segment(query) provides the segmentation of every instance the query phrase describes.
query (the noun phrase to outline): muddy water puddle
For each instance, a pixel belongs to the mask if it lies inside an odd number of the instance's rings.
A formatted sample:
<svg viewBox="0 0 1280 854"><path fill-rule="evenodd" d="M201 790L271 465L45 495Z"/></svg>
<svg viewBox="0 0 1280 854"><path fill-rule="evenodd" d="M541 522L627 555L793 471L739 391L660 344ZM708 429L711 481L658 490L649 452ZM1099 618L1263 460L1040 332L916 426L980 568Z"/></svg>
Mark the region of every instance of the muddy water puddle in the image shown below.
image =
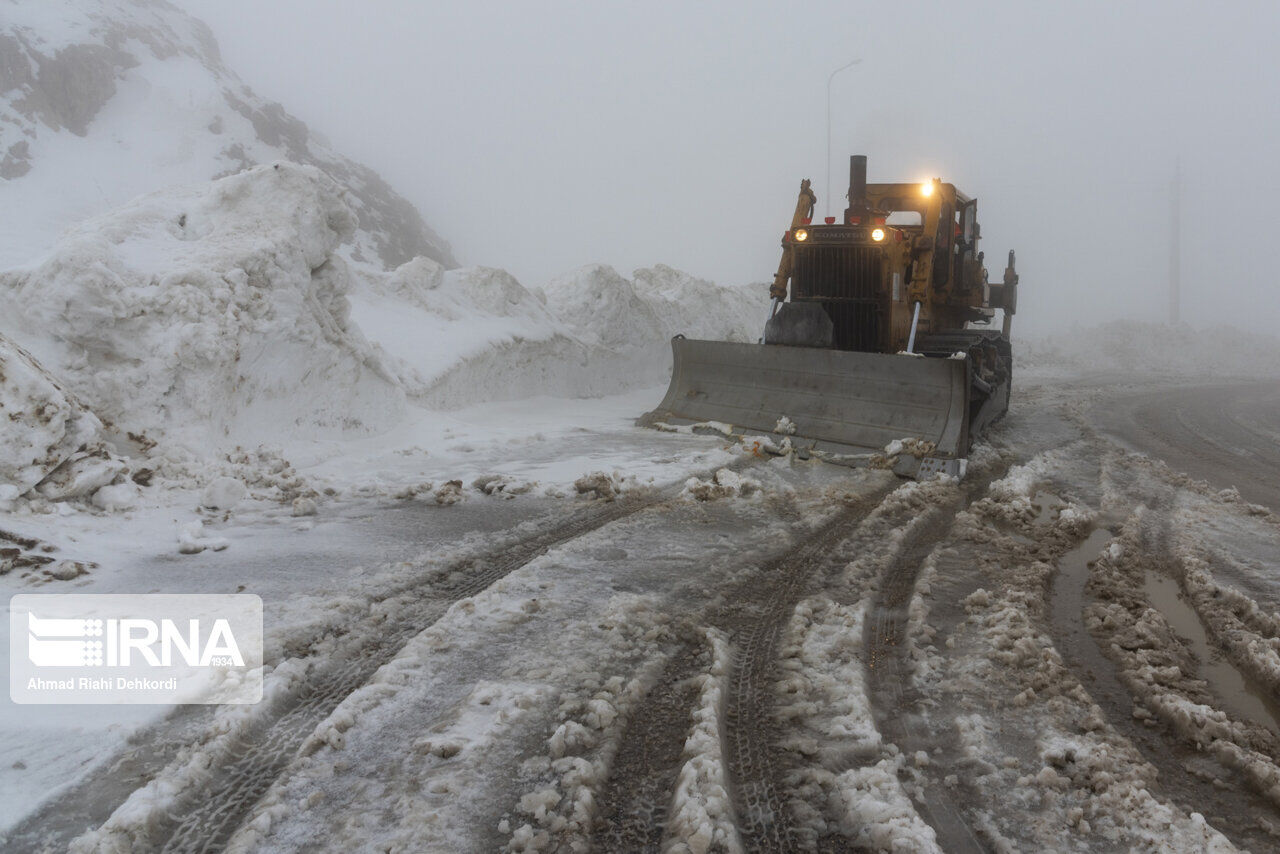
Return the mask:
<svg viewBox="0 0 1280 854"><path fill-rule="evenodd" d="M1085 604L1085 587L1088 580L1090 562L1097 558L1114 534L1107 529L1097 528L1081 544L1062 555L1058 563L1058 576L1053 583L1052 602L1052 616L1062 632L1068 636L1082 640L1089 635L1084 627L1082 615Z"/></svg>
<svg viewBox="0 0 1280 854"><path fill-rule="evenodd" d="M1169 577L1148 572L1144 581L1144 592L1151 605L1160 611L1178 636L1187 641L1198 662L1198 676L1205 681L1226 712L1233 717L1252 722L1280 735L1280 709L1255 688L1229 660L1211 645L1201 622L1191 605L1181 597L1178 583Z"/></svg>
<svg viewBox="0 0 1280 854"><path fill-rule="evenodd" d="M1047 491L1039 491L1032 497L1032 507L1037 513L1034 524L1039 526L1052 524L1057 518L1060 511L1069 504L1055 494Z"/></svg>

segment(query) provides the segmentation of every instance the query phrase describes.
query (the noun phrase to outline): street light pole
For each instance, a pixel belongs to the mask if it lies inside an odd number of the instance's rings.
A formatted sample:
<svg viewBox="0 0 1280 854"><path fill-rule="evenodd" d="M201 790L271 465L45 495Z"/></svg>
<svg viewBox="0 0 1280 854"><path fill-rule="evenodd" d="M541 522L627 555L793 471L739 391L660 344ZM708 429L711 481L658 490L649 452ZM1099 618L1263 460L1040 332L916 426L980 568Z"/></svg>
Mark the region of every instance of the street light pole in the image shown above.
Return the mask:
<svg viewBox="0 0 1280 854"><path fill-rule="evenodd" d="M851 67L860 63L861 59L857 58L831 72L827 82L827 144L826 167L826 215L831 217L831 184L830 169L831 147L831 85L834 78L839 72Z"/></svg>

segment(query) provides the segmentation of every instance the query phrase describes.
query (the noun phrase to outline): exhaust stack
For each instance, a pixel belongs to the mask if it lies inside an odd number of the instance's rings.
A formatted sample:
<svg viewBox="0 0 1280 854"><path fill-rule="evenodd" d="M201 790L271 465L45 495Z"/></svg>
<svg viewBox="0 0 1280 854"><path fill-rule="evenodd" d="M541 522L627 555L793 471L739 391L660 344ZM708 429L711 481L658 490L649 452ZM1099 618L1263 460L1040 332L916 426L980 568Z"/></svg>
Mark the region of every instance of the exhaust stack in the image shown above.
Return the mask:
<svg viewBox="0 0 1280 854"><path fill-rule="evenodd" d="M863 155L850 155L850 176L848 196L849 206L845 213L845 219L848 223L853 215L858 215L867 210L868 206L866 194L867 180L867 157Z"/></svg>

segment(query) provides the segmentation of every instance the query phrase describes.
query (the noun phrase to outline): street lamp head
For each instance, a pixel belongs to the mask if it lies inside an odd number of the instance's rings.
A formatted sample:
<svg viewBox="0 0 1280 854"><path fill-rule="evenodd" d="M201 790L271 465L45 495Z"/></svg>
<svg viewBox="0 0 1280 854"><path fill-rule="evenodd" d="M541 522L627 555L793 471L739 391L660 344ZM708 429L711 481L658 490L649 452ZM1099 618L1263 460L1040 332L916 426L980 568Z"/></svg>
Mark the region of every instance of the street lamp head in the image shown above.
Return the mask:
<svg viewBox="0 0 1280 854"><path fill-rule="evenodd" d="M831 195L830 163L831 159L831 84L837 73L861 63L861 58L856 58L830 72L827 84L827 145L826 168L826 190L825 199L827 216L831 213L830 201Z"/></svg>

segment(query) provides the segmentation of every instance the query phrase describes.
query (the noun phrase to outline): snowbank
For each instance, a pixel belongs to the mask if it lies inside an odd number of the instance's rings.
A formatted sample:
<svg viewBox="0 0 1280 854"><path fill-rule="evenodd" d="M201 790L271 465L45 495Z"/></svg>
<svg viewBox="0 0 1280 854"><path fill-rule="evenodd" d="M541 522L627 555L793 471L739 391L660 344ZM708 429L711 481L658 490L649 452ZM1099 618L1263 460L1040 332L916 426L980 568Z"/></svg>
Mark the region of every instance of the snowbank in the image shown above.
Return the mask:
<svg viewBox="0 0 1280 854"><path fill-rule="evenodd" d="M767 305L763 289L755 296L745 288L721 286L661 264L636 270L629 281L608 265L587 265L554 279L537 292L549 310L582 340L616 350L646 351L658 346L669 356L669 339L679 333L689 337L747 342L756 340L761 333Z"/></svg>
<svg viewBox="0 0 1280 854"><path fill-rule="evenodd" d="M366 286L351 295L352 318L375 342L386 363L411 399L430 408L455 409L482 402L518 399L540 394L562 397L598 396L630 385L626 363L613 352L580 341L549 313L541 301L506 271L483 266L449 270L422 256L383 276L364 270Z"/></svg>
<svg viewBox="0 0 1280 854"><path fill-rule="evenodd" d="M629 281L607 264L589 265L557 277L535 292L550 313L579 339L597 349L607 350L619 359L618 381L630 386L662 383L669 379L671 363L670 339L678 333L694 338L747 342L759 339L767 309L763 288L758 295L745 288L718 285L661 264L636 270Z"/></svg>
<svg viewBox="0 0 1280 854"><path fill-rule="evenodd" d="M158 191L71 230L42 264L0 275L0 297L14 306L5 316L6 332L24 342L98 416L121 431L172 439L199 450L301 437L360 434L385 430L404 414L404 394L349 319L347 266L334 252L352 234L356 220L343 189L316 168L280 162L206 184Z"/></svg>
<svg viewBox="0 0 1280 854"><path fill-rule="evenodd" d="M727 287L694 277L663 264L634 271L634 286L639 297L651 306L658 317L665 340L676 334L683 334L691 338L753 342L761 337L769 306L766 288L758 285L750 287Z"/></svg>
<svg viewBox="0 0 1280 854"><path fill-rule="evenodd" d="M1015 335L1013 341L1015 370L1055 374L1075 374L1093 372L1116 372L1190 377L1205 376L1280 377L1280 339L1227 327L1217 327L1198 330L1186 325L1172 327L1162 324L1117 320L1094 327L1073 330L1067 333L1028 339Z"/></svg>
<svg viewBox="0 0 1280 854"><path fill-rule="evenodd" d="M433 408L455 409L481 402L526 398L538 394L560 397L599 396L667 381L671 365L670 338L676 334L744 341L754 336L750 297L743 289L719 286L662 265L637 271L631 282L606 265L590 265L556 278L541 289L527 289L506 271L483 266L449 270L425 258L417 258L384 277L362 269L366 286L351 293L352 317L375 343L411 400Z"/></svg>
<svg viewBox="0 0 1280 854"><path fill-rule="evenodd" d="M644 349L664 342L668 334L653 306L639 295L634 284L608 265L597 264L586 266L554 278L537 292L549 311L587 342L614 349Z"/></svg>
<svg viewBox="0 0 1280 854"><path fill-rule="evenodd" d="M745 290L720 287L662 266L638 272L634 283L599 265L561 278L546 292L531 292L503 270L476 266L452 270L421 256L388 273L343 258L356 221L347 191L317 168L281 162L204 184L157 191L84 223L67 234L40 264L0 274L0 330L44 365L24 361L26 382L37 376L42 388L9 395L56 397L47 431L5 437L8 476L26 491L65 459L68 449L29 472L17 472L42 456L32 449L58 447L70 410L56 389L65 389L108 441L161 460L162 478L207 480L234 472L205 470L202 463L268 445L289 457L309 442L381 436L405 420L409 401L439 411L504 400L601 396L665 381L670 365L669 337L677 331L744 341L750 305ZM679 300L688 300L690 323L679 325ZM65 440L68 448L85 443L78 433ZM30 410L15 402L6 411Z"/></svg>

